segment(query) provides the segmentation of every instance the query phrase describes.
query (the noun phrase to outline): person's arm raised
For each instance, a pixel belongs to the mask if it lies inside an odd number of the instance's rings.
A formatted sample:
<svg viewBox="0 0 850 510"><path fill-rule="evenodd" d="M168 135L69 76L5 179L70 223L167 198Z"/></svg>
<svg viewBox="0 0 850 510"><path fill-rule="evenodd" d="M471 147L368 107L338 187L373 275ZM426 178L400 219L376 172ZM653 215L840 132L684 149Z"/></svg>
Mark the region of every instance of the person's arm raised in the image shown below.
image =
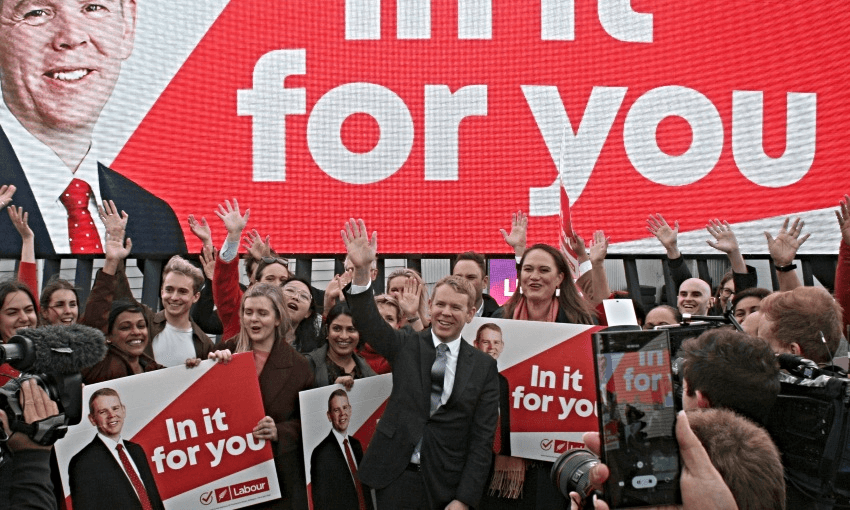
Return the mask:
<svg viewBox="0 0 850 510"><path fill-rule="evenodd" d="M517 260L523 256L526 247L527 239L528 216L520 210L512 215L512 221L510 234L504 229L500 229L500 232L507 244L513 248Z"/></svg>
<svg viewBox="0 0 850 510"><path fill-rule="evenodd" d="M777 270L777 277L780 291L787 291L802 286L798 276L792 265L799 248L808 238L811 234L800 235L805 224L800 218L796 218L789 228L790 219L786 218L775 239L768 231L764 231L770 255Z"/></svg>
<svg viewBox="0 0 850 510"><path fill-rule="evenodd" d="M212 241L212 236L211 229L208 224L206 218L202 217L200 222L198 222L193 214L190 214L188 218L188 223L192 232L202 243L204 249L208 248L214 251L214 245Z"/></svg>
<svg viewBox="0 0 850 510"><path fill-rule="evenodd" d="M227 262L229 262L236 258L242 233L250 217L250 209L246 209L245 215L241 215L238 201L234 197L232 205L229 200L225 200L224 204L219 204L215 213L222 221L228 233L224 243L221 249L220 258Z"/></svg>
<svg viewBox="0 0 850 510"><path fill-rule="evenodd" d="M591 287L591 297L590 301L591 305L595 307L604 300L609 298L611 292L604 266L604 261L607 255L607 250L609 241L602 230L595 231L590 250L590 261L592 266Z"/></svg>
<svg viewBox="0 0 850 510"><path fill-rule="evenodd" d="M344 229L340 233L347 250L348 257L354 268L353 284L359 286L364 287L369 285L371 281L370 273L371 263L377 258L377 232L373 232L371 238L368 234L363 219L356 220L352 217L345 225Z"/></svg>
<svg viewBox="0 0 850 510"><path fill-rule="evenodd" d="M737 239L729 223L718 219L709 220L706 230L713 236L714 240L706 240L707 244L713 248L725 253L730 261L733 272L738 273L747 273L747 268L745 262L741 253Z"/></svg>

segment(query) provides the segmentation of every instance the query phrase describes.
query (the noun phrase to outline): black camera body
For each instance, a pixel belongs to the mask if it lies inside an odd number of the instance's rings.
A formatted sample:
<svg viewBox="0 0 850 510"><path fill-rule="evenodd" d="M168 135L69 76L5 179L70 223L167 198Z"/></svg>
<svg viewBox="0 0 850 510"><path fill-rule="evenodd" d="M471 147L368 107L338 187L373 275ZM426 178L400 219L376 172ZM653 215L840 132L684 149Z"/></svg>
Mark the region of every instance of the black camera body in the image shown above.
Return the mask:
<svg viewBox="0 0 850 510"><path fill-rule="evenodd" d="M850 507L850 380L843 374L819 368L814 362L792 355L780 355L779 360L784 371L780 372L781 391L770 414L768 429L782 456L789 498L789 508L810 508L825 509Z"/></svg>
<svg viewBox="0 0 850 510"><path fill-rule="evenodd" d="M81 370L94 364L103 359L106 349L103 333L97 329L76 324L68 326L60 325L21 330L4 344L0 344L0 364L7 363L21 372L20 376L7 382L0 390L0 408L7 414L10 430L27 434L34 442L44 446L52 445L67 433L68 426L79 424L83 413L82 381ZM26 423L20 401L22 382L32 378L58 406L59 414L31 424ZM0 441L6 441L6 437L0 437ZM5 435L0 427L0 435Z"/></svg>
<svg viewBox="0 0 850 510"><path fill-rule="evenodd" d="M17 334L0 347L0 361L7 362L15 368L21 371L21 375L0 387L0 408L7 414L10 430L27 434L35 442L44 446L52 445L57 440L65 436L68 426L80 423L82 416L82 378L79 372L70 374L48 373L27 373L37 362L36 349L31 339ZM51 399L57 403L60 414L32 424L26 424L20 402L21 383L28 379L34 379L45 391Z"/></svg>

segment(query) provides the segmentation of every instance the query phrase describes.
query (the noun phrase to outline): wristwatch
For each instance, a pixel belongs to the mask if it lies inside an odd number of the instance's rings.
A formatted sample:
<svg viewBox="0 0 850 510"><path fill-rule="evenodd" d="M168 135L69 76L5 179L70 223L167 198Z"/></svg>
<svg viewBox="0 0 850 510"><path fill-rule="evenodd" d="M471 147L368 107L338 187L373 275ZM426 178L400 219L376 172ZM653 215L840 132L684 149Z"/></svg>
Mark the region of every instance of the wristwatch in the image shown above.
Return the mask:
<svg viewBox="0 0 850 510"><path fill-rule="evenodd" d="M797 265L792 263L784 266L775 266L775 268L777 272L789 272L796 269Z"/></svg>

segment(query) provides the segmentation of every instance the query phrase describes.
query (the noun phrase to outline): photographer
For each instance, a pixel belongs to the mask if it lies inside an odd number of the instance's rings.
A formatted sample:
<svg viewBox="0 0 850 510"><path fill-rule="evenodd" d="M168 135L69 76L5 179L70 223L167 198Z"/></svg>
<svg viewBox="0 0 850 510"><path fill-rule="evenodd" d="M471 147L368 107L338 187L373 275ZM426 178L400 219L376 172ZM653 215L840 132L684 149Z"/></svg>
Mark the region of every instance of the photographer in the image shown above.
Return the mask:
<svg viewBox="0 0 850 510"><path fill-rule="evenodd" d="M56 500L53 495L50 474L49 460L52 446L42 446L35 443L24 433L11 431L5 411L0 411L0 416L5 434L9 438L6 444L10 453L5 464L0 467L0 508L13 508L18 510L37 509L56 509ZM30 424L58 414L58 406L33 379L27 379L21 383L20 401L26 423Z"/></svg>
<svg viewBox="0 0 850 510"><path fill-rule="evenodd" d="M776 354L791 353L811 360L821 365L830 363L838 353L841 340L842 308L825 289L816 287L799 287L790 291L773 293L762 300L759 320L757 328L757 337L767 341Z"/></svg>
<svg viewBox="0 0 850 510"><path fill-rule="evenodd" d="M767 433L758 426L728 410L711 409L698 411L680 412L676 424L676 435L679 445L682 465L680 484L683 510L739 509L744 510L768 509L780 510L785 508L784 501L785 488L779 454ZM601 463L590 468L590 483L598 490L609 476L609 468ZM598 433L586 433L583 440L594 453L600 452L600 437ZM570 494L572 510L581 509L581 500L576 492ZM609 510L605 501L595 500L594 508L598 510Z"/></svg>
<svg viewBox="0 0 850 510"><path fill-rule="evenodd" d="M696 338L689 339L682 344L678 354L683 360L683 405L685 410L701 408L726 408L763 425L779 393L780 385L778 378L779 366L774 353L764 341L730 329L718 328L706 331Z"/></svg>

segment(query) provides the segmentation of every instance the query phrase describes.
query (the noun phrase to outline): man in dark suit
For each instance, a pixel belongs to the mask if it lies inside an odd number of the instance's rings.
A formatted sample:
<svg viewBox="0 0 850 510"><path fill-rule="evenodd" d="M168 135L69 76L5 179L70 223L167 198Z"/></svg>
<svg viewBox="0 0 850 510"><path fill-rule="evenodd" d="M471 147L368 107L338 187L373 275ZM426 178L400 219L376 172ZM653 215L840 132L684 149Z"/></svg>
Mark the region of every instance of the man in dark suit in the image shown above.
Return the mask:
<svg viewBox="0 0 850 510"><path fill-rule="evenodd" d="M357 467L361 463L363 455L361 442L347 433L352 411L346 392L342 389L337 389L329 396L327 416L332 425L332 429L326 438L316 446L312 453L310 466L313 506L315 510L357 510L361 508L372 509L371 491L360 483ZM354 464L354 470L350 466L348 455Z"/></svg>
<svg viewBox="0 0 850 510"><path fill-rule="evenodd" d="M75 184L92 187L83 206L91 218L97 215L97 199L112 200L131 217L126 233L133 241L133 253L139 255L184 252L186 247L180 224L170 206L128 179L97 162L96 150L92 145L93 130L119 76L121 64L132 52L136 22L136 0L120 0L96 9L81 9L75 0L58 0L47 10L29 9L30 5L10 0L0 0L0 84L3 94L0 117L0 184L16 186L13 202L29 214L29 225L34 232L37 257L50 257L58 254L96 252L104 239L96 239L92 247L78 248L68 238L82 236L92 231L71 232L79 227L67 218L81 211L70 212L62 199ZM0 214L0 257L19 257L21 240L10 219Z"/></svg>
<svg viewBox="0 0 850 510"><path fill-rule="evenodd" d="M78 510L114 508L129 509L164 509L163 505L144 451L138 444L120 438L126 411L116 391L110 388L102 388L91 396L89 403L89 421L97 427L98 433L92 441L72 458L69 464L69 481L73 507Z"/></svg>
<svg viewBox="0 0 850 510"><path fill-rule="evenodd" d="M370 266L376 255L376 235L369 238L363 221L351 219L342 232L348 255L355 268L352 284L345 288L346 300L351 308L354 324L364 339L393 365L393 387L386 409L378 424L360 469L361 481L377 490L377 508L465 509L476 507L483 491L491 461L493 440L498 411L498 380L495 360L474 348L461 338L461 330L474 316L475 291L466 279L455 276L446 277L437 283L429 305L432 323L430 328L417 332L394 329L381 318L370 290Z"/></svg>

